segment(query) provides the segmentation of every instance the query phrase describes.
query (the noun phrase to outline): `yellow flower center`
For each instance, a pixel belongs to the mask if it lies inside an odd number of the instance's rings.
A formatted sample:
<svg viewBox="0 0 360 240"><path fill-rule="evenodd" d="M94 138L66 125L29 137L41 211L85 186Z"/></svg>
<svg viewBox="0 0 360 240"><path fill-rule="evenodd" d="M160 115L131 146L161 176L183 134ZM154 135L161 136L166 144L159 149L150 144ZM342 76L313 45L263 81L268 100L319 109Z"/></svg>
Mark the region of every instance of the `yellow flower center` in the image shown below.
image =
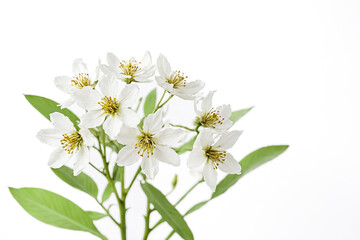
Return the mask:
<svg viewBox="0 0 360 240"><path fill-rule="evenodd" d="M153 155L153 151L155 147L155 143L153 137L153 135L149 133L142 132L142 136L138 136L138 143L135 144L135 148L138 149L138 153L142 158L144 155L145 152L148 158L151 155Z"/></svg>
<svg viewBox="0 0 360 240"><path fill-rule="evenodd" d="M94 87L95 85L95 84L91 82L90 78L88 73L79 73L75 75L71 81L71 85L78 88L78 89L82 89L84 87L89 86Z"/></svg>
<svg viewBox="0 0 360 240"><path fill-rule="evenodd" d="M213 168L216 169L218 168L219 164L224 162L226 157L226 151L213 149L212 146L208 146L204 149L205 153L205 157L209 160L207 161L212 161Z"/></svg>
<svg viewBox="0 0 360 240"><path fill-rule="evenodd" d="M179 71L175 71L171 73L168 79L165 80L170 84L173 84L173 88L177 89L177 88L181 87L185 87L186 85L186 80L188 77L189 76L184 76L184 73L182 73Z"/></svg>
<svg viewBox="0 0 360 240"><path fill-rule="evenodd" d="M68 134L63 134L63 139L60 140L60 142L62 146L68 154L72 154L75 150L79 150L83 142L82 136L76 131L72 132L74 133Z"/></svg>
<svg viewBox="0 0 360 240"><path fill-rule="evenodd" d="M127 75L132 77L130 78L126 78L125 81L127 83L132 83L130 82L135 81L134 78L136 73L140 70L141 70L140 66L141 62L137 62L135 59L131 59L127 61L124 61L120 62L120 66L119 67L122 71L124 75Z"/></svg>
<svg viewBox="0 0 360 240"><path fill-rule="evenodd" d="M121 103L115 98L105 96L105 97L102 98L100 102L97 103L102 107L102 109L106 114L114 116L116 113L120 113L120 107Z"/></svg>
<svg viewBox="0 0 360 240"><path fill-rule="evenodd" d="M196 119L195 122L196 125L200 125L204 127L213 128L214 128L218 125L219 125L223 124L224 118L220 115L218 110L211 108L210 111L204 114Z"/></svg>

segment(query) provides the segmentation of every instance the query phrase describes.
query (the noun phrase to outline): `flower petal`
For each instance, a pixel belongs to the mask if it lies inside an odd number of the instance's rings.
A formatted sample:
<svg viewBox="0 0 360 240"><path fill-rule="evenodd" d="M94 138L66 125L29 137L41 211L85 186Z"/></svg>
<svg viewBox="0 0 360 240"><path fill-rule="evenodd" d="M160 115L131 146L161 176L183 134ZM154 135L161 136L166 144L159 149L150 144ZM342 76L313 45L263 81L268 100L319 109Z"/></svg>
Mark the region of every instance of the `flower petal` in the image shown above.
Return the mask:
<svg viewBox="0 0 360 240"><path fill-rule="evenodd" d="M90 152L88 148L88 147L84 146L86 147L81 147L77 153L76 154L76 159L74 165L74 176L76 176L84 170L88 165L90 161Z"/></svg>
<svg viewBox="0 0 360 240"><path fill-rule="evenodd" d="M105 118L105 115L104 115L102 110L93 110L86 113L80 117L80 122L79 126L82 128L92 128L96 127L100 125L104 122Z"/></svg>
<svg viewBox="0 0 360 240"><path fill-rule="evenodd" d="M55 77L54 82L56 87L65 92L69 94L71 94L72 93L74 89L71 84L71 77L67 76L57 76L59 77Z"/></svg>
<svg viewBox="0 0 360 240"><path fill-rule="evenodd" d="M123 107L130 107L134 105L138 100L139 91L139 87L137 85L131 84L127 84L122 90L119 95L118 98L118 99Z"/></svg>
<svg viewBox="0 0 360 240"><path fill-rule="evenodd" d="M159 168L159 163L154 157L150 155L149 157L143 157L141 164L141 167L144 172L149 179L155 179L153 178L157 175Z"/></svg>
<svg viewBox="0 0 360 240"><path fill-rule="evenodd" d="M123 147L120 151L117 157L116 162L119 166L128 166L133 164L138 161L140 156L139 155L137 152L137 151L134 146L132 146L128 145L128 146Z"/></svg>
<svg viewBox="0 0 360 240"><path fill-rule="evenodd" d="M200 146L204 148L204 147L211 146L214 142L214 140L212 130L211 130L207 128L202 128L204 129L201 129L199 134L194 144L196 146Z"/></svg>
<svg viewBox="0 0 360 240"><path fill-rule="evenodd" d="M186 133L185 131L181 129L167 128L163 128L157 133L153 136L157 139L157 143L164 145L172 146L178 144L184 137Z"/></svg>
<svg viewBox="0 0 360 240"><path fill-rule="evenodd" d="M208 161L204 166L203 171L204 179L206 183L210 188L213 192L214 192L216 188L217 178L217 173L212 164L211 161Z"/></svg>
<svg viewBox="0 0 360 240"><path fill-rule="evenodd" d="M223 105L222 105L218 107L217 108L218 112L219 110L219 115L225 119L231 118L230 117L232 113L231 106L229 104L225 104Z"/></svg>
<svg viewBox="0 0 360 240"><path fill-rule="evenodd" d="M50 156L48 163L48 165L52 168L58 168L62 167L70 158L72 156L68 154L62 147L59 147L55 149Z"/></svg>
<svg viewBox="0 0 360 240"><path fill-rule="evenodd" d="M77 74L78 73L88 73L87 65L85 64L81 58L77 59L75 59L73 63L72 68L73 73Z"/></svg>
<svg viewBox="0 0 360 240"><path fill-rule="evenodd" d="M242 132L243 131L235 130L234 131L228 132L223 133L214 145L214 148L221 149L225 150L230 148L235 144Z"/></svg>
<svg viewBox="0 0 360 240"><path fill-rule="evenodd" d="M150 114L145 118L143 126L143 130L146 132L154 134L158 132L162 127L163 123L162 122L162 113L161 109L157 111L157 112Z"/></svg>
<svg viewBox="0 0 360 240"><path fill-rule="evenodd" d="M140 134L139 130L136 128L132 128L125 125L121 128L121 129L117 137L117 141L122 144L129 145L135 145L137 142L137 136L141 135Z"/></svg>
<svg viewBox="0 0 360 240"><path fill-rule="evenodd" d="M120 61L116 55L112 53L107 53L107 54L106 58L109 65L114 68L119 68L120 62Z"/></svg>
<svg viewBox="0 0 360 240"><path fill-rule="evenodd" d="M63 114L58 112L55 112L50 114L50 120L54 128L58 130L59 132L64 133L70 132L76 130L73 124L68 117L64 116Z"/></svg>
<svg viewBox="0 0 360 240"><path fill-rule="evenodd" d="M158 85L164 89L165 90L171 93L173 92L174 88L173 89L173 84L169 84L164 77L160 76L156 76L155 79Z"/></svg>
<svg viewBox="0 0 360 240"><path fill-rule="evenodd" d="M230 153L226 153L226 157L224 162L219 164L218 168L222 171L229 174L241 174L241 167L240 165L234 158Z"/></svg>
<svg viewBox="0 0 360 240"><path fill-rule="evenodd" d="M124 108L123 110L122 108L121 118L124 123L125 124L130 127L136 127L140 121L141 119L139 115L133 110L132 109Z"/></svg>
<svg viewBox="0 0 360 240"><path fill-rule="evenodd" d="M101 105L97 104L101 101L101 96L99 92L96 90L94 90L90 87L85 87L75 92L74 93L73 95L77 102L79 106L87 110L92 110L99 109Z"/></svg>
<svg viewBox="0 0 360 240"><path fill-rule="evenodd" d="M43 129L38 132L36 136L40 141L46 144L57 147L61 145L60 141L63 137L62 138L62 134L59 130L52 128L50 129Z"/></svg>
<svg viewBox="0 0 360 240"><path fill-rule="evenodd" d="M149 51L146 51L141 61L141 64L145 67L147 68L148 66L149 68L152 62L152 58L151 55Z"/></svg>
<svg viewBox="0 0 360 240"><path fill-rule="evenodd" d="M103 128L105 132L111 139L115 139L116 137L119 133L122 126L122 123L121 119L117 116L116 115L114 116L109 115L104 122L103 127Z"/></svg>
<svg viewBox="0 0 360 240"><path fill-rule="evenodd" d="M196 168L201 166L207 159L205 156L205 154L204 150L200 147L195 147L191 152L187 160L187 166L190 168Z"/></svg>
<svg viewBox="0 0 360 240"><path fill-rule="evenodd" d="M170 75L171 71L171 67L169 62L166 57L161 54L160 54L157 60L157 64L160 75L162 75L164 77L168 77Z"/></svg>
<svg viewBox="0 0 360 240"><path fill-rule="evenodd" d="M90 147L95 145L96 141L96 139L93 134L88 130L90 129L85 128L81 128L79 131L79 133L81 136L85 145Z"/></svg>
<svg viewBox="0 0 360 240"><path fill-rule="evenodd" d="M156 145L156 146L154 150L154 155L157 160L162 162L170 164L174 166L179 166L180 164L180 158L179 156L174 150L167 146L163 145Z"/></svg>
<svg viewBox="0 0 360 240"><path fill-rule="evenodd" d="M119 81L115 79L113 75L104 75L98 83L98 86L102 94L109 97L116 98L119 90L120 84L119 86Z"/></svg>
<svg viewBox="0 0 360 240"><path fill-rule="evenodd" d="M61 109L67 108L74 104L76 101L73 97L70 97L70 98L66 100L60 104Z"/></svg>
<svg viewBox="0 0 360 240"><path fill-rule="evenodd" d="M209 112L212 106L212 99L215 92L216 91L210 91L206 97L202 100L201 108L201 112L204 113L205 113Z"/></svg>

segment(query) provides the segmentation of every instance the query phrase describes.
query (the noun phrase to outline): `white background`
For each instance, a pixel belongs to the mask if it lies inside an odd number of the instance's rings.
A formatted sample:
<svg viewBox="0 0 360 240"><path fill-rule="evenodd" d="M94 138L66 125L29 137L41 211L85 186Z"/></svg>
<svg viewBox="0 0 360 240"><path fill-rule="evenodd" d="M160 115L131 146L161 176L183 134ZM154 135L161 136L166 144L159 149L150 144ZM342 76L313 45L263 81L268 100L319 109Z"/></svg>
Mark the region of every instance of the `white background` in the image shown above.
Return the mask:
<svg viewBox="0 0 360 240"><path fill-rule="evenodd" d="M218 90L213 101L217 104L231 103L234 110L255 105L253 110L234 127L245 131L231 152L239 159L259 147L275 144L289 144L290 148L280 157L245 177L229 191L186 219L196 239L251 239L360 239L360 147L360 83L360 16L360 2L354 0L252 1L134 1L57 1L0 1L1 121L0 220L0 237L6 240L31 239L43 240L82 239L98 239L88 233L59 229L39 222L26 213L11 196L7 187L40 187L62 194L87 210L101 210L91 198L65 184L54 175L47 166L47 160L52 149L38 141L35 136L40 129L49 127L49 122L28 104L22 94L29 93L48 97L61 102L68 97L53 86L53 77L70 73L73 59L81 57L92 67L110 51L125 59L131 56L140 58L145 50L151 50L154 60L160 52L166 55L174 68L182 70L193 79L199 78L207 83L206 90ZM143 228L144 196L139 188L134 188L129 197L129 239L141 239ZM169 183L174 173L179 172L179 190L170 198L173 202L195 181L184 167L184 158L181 168L176 169L162 164L159 175L153 183L165 192L169 190ZM190 121L193 116L192 103L176 99L171 104L170 115L174 122ZM195 202L206 199L211 193L204 185L179 206L183 213ZM111 239L119 239L119 234L110 220L95 223ZM151 234L150 239L164 239L170 228L165 224ZM144 94L155 86L143 85ZM101 192L106 183L99 177ZM96 172L86 168L86 172L95 176Z"/></svg>

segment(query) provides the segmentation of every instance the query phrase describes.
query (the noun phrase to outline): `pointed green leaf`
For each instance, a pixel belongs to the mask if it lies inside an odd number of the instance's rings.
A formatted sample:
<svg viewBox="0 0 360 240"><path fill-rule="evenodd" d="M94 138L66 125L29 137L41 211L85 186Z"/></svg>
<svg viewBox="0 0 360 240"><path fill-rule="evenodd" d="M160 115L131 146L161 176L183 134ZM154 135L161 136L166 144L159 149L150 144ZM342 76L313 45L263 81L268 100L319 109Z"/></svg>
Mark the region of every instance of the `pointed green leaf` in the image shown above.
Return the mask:
<svg viewBox="0 0 360 240"><path fill-rule="evenodd" d="M73 170L65 166L62 167L57 169L52 168L52 171L61 179L73 187L78 189L92 196L96 199L97 199L98 192L98 188L96 184L89 176L84 173L80 173L79 175L75 176L74 177Z"/></svg>
<svg viewBox="0 0 360 240"><path fill-rule="evenodd" d="M34 95L25 95L25 97L32 106L36 109L45 117L49 120L50 120L50 114L55 112L59 112L63 114L69 118L73 123L76 129L78 129L78 125L79 119L76 115L69 110L67 109L62 109L57 105L60 105L56 102L52 100L47 98Z"/></svg>
<svg viewBox="0 0 360 240"><path fill-rule="evenodd" d="M154 111L156 103L156 88L152 90L147 96L144 103L144 113L145 117Z"/></svg>
<svg viewBox="0 0 360 240"><path fill-rule="evenodd" d="M204 206L204 205L210 201L211 200L205 200L207 201L203 201L201 202L196 204L186 212L184 216L185 216L199 209Z"/></svg>
<svg viewBox="0 0 360 240"><path fill-rule="evenodd" d="M175 149L175 150L178 154L182 154L188 151L191 151L193 148L194 143L196 139L196 137L193 138L189 141L181 146Z"/></svg>
<svg viewBox="0 0 360 240"><path fill-rule="evenodd" d="M98 220L107 216L108 215L101 213L92 211L88 211L86 212L88 215L93 221Z"/></svg>
<svg viewBox="0 0 360 240"><path fill-rule="evenodd" d="M102 196L102 202L104 202L109 198L112 193L113 193L112 188L110 184L107 184L107 185Z"/></svg>
<svg viewBox="0 0 360 240"><path fill-rule="evenodd" d="M106 237L101 234L94 225L92 220L86 212L69 200L57 194L43 189L35 188L23 188L17 189L13 188L9 188L12 195L21 206L32 216L42 222L58 227L72 230L76 230L89 232L102 239L106 239Z"/></svg>
<svg viewBox="0 0 360 240"><path fill-rule="evenodd" d="M230 117L230 120L235 123L236 122L251 110L254 107L250 107L250 108L238 110L233 112L232 113Z"/></svg>
<svg viewBox="0 0 360 240"><path fill-rule="evenodd" d="M119 166L116 164L115 164L113 169L113 173L112 177L114 181L116 181L121 182L123 178L123 167Z"/></svg>
<svg viewBox="0 0 360 240"><path fill-rule="evenodd" d="M167 199L160 191L153 186L148 183L143 183L141 186L149 201L159 213L164 220L183 238L187 240L194 239L193 235L191 231L183 217L178 211Z"/></svg>

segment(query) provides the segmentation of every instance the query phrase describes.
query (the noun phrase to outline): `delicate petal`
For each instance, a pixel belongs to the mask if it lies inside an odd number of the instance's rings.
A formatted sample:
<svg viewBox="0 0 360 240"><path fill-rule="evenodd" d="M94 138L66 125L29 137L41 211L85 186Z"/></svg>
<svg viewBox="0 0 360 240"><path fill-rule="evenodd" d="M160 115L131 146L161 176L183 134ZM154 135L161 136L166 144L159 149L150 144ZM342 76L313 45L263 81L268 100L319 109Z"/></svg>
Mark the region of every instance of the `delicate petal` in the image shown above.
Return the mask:
<svg viewBox="0 0 360 240"><path fill-rule="evenodd" d="M128 145L128 146L123 147L120 151L117 157L116 163L120 166L128 166L133 164L138 161L139 157L140 157L137 151L133 145L132 146Z"/></svg>
<svg viewBox="0 0 360 240"><path fill-rule="evenodd" d="M59 130L52 128L50 129L46 129L40 130L36 136L40 141L46 144L53 146L59 146L61 145L60 141L63 137L62 138L62 134Z"/></svg>
<svg viewBox="0 0 360 240"><path fill-rule="evenodd" d="M122 122L118 116L113 116L109 115L104 122L103 127L105 132L111 139L115 139L117 135L118 135L122 126Z"/></svg>
<svg viewBox="0 0 360 240"><path fill-rule="evenodd" d="M86 65L83 61L83 60L79 58L80 59L75 59L73 63L72 69L73 73L77 74L78 73L88 73L88 70Z"/></svg>
<svg viewBox="0 0 360 240"><path fill-rule="evenodd" d="M204 166L203 171L204 179L206 183L210 188L213 192L214 192L216 188L217 178L217 173L212 164L211 161L208 161Z"/></svg>
<svg viewBox="0 0 360 240"><path fill-rule="evenodd" d="M202 128L204 129L201 129L199 134L194 144L196 146L200 146L204 148L204 147L211 146L214 142L213 134L211 130L207 128Z"/></svg>
<svg viewBox="0 0 360 240"><path fill-rule="evenodd" d="M58 168L62 167L70 158L72 156L68 154L62 147L57 147L50 156L48 163L48 165L52 168Z"/></svg>
<svg viewBox="0 0 360 240"><path fill-rule="evenodd" d="M90 152L88 148L89 147L81 147L77 153L76 154L76 159L74 165L74 175L76 176L80 173L88 166L90 159Z"/></svg>
<svg viewBox="0 0 360 240"><path fill-rule="evenodd" d="M157 111L157 112L150 114L145 118L143 126L143 130L146 132L154 134L158 132L162 127L163 123L162 122L162 113L161 109Z"/></svg>
<svg viewBox="0 0 360 240"><path fill-rule="evenodd" d="M121 118L124 123L125 124L130 127L136 127L140 121L141 119L139 115L133 110L132 109L124 108L126 109L122 109Z"/></svg>
<svg viewBox="0 0 360 240"><path fill-rule="evenodd" d="M180 158L179 156L174 150L167 146L163 145L157 145L154 150L154 155L157 160L162 162L170 164L175 166L179 166L180 164Z"/></svg>
<svg viewBox="0 0 360 240"><path fill-rule="evenodd" d="M200 147L195 147L191 152L188 158L187 162L187 166L190 168L196 168L201 166L207 159L205 156L205 154L204 150Z"/></svg>
<svg viewBox="0 0 360 240"><path fill-rule="evenodd" d="M107 54L106 58L108 63L111 67L118 68L119 68L120 62L120 61L116 55L112 53L107 53Z"/></svg>
<svg viewBox="0 0 360 240"><path fill-rule="evenodd" d="M185 131L181 129L167 128L162 128L157 134L156 132L154 136L157 140L157 143L164 145L172 146L178 144L184 137L186 133Z"/></svg>
<svg viewBox="0 0 360 240"><path fill-rule="evenodd" d="M59 77L55 77L54 82L56 86L57 87L61 90L69 94L71 94L73 91L74 90L71 84L71 77L65 76L57 76Z"/></svg>
<svg viewBox="0 0 360 240"><path fill-rule="evenodd" d="M228 120L224 120L221 125L217 125L216 128L216 130L226 131L227 130L233 125L233 122L231 120L227 119Z"/></svg>
<svg viewBox="0 0 360 240"><path fill-rule="evenodd" d="M94 90L90 87L85 87L75 92L74 93L73 95L77 102L79 106L87 110L93 110L98 109L101 107L98 103L101 101L101 97L100 93L96 90Z"/></svg>
<svg viewBox="0 0 360 240"><path fill-rule="evenodd" d="M161 76L166 77L170 75L171 71L171 67L166 57L161 54L160 54L157 61L157 64L160 75L163 75Z"/></svg>
<svg viewBox="0 0 360 240"><path fill-rule="evenodd" d="M127 84L122 90L119 95L118 99L121 103L123 107L130 107L134 105L138 100L139 91L139 87L137 85L133 84Z"/></svg>
<svg viewBox="0 0 360 240"><path fill-rule="evenodd" d="M235 144L242 132L243 131L235 130L234 131L228 132L226 132L220 136L220 137L214 145L214 148L221 149L225 150L230 148Z"/></svg>
<svg viewBox="0 0 360 240"><path fill-rule="evenodd" d="M98 86L102 94L109 97L116 98L119 90L120 84L119 86L119 81L115 79L113 75L104 75L98 83Z"/></svg>
<svg viewBox="0 0 360 240"><path fill-rule="evenodd" d="M135 145L137 142L138 141L137 136L141 135L140 134L139 130L136 128L131 128L124 125L121 129L117 137L117 141L122 144L127 145Z"/></svg>
<svg viewBox="0 0 360 240"><path fill-rule="evenodd" d="M61 108L62 109L67 108L71 106L76 102L75 98L71 97L70 98L60 104Z"/></svg>
<svg viewBox="0 0 360 240"><path fill-rule="evenodd" d="M234 158L230 153L226 153L226 157L224 162L219 164L218 168L222 171L229 174L241 174L241 167L240 165Z"/></svg>
<svg viewBox="0 0 360 240"><path fill-rule="evenodd" d="M150 156L148 157L143 157L141 164L142 169L146 175L149 179L155 179L153 178L157 175L159 167L159 163L154 157Z"/></svg>
<svg viewBox="0 0 360 240"><path fill-rule="evenodd" d="M218 107L217 108L218 112L219 110L219 115L225 119L228 119L231 115L232 114L231 107L229 104L224 105L226 104L222 105Z"/></svg>
<svg viewBox="0 0 360 240"><path fill-rule="evenodd" d="M145 67L150 67L150 66L152 62L152 60L151 55L149 51L146 51L141 61L141 64Z"/></svg>
<svg viewBox="0 0 360 240"><path fill-rule="evenodd" d="M85 145L90 147L95 145L96 141L96 139L93 134L88 130L90 129L85 128L81 128L79 131L79 133L81 136Z"/></svg>
<svg viewBox="0 0 360 240"><path fill-rule="evenodd" d="M165 90L171 93L173 92L174 88L173 89L173 84L169 84L164 77L160 76L156 76L155 79L158 85L164 89Z"/></svg>
<svg viewBox="0 0 360 240"><path fill-rule="evenodd" d="M206 97L202 100L201 108L201 112L204 113L209 112L211 110L212 104L212 99L215 92L216 91L210 91Z"/></svg>
<svg viewBox="0 0 360 240"><path fill-rule="evenodd" d="M114 72L114 70L110 67L104 64L101 64L99 67L102 72L107 75L115 73Z"/></svg>
<svg viewBox="0 0 360 240"><path fill-rule="evenodd" d="M88 128L92 128L96 127L100 125L104 122L106 116L104 115L102 110L93 110L86 113L80 117L80 122L79 126L81 127Z"/></svg>
<svg viewBox="0 0 360 240"><path fill-rule="evenodd" d="M63 114L58 112L55 112L50 114L50 120L54 128L58 130L59 132L66 133L71 132L76 130L73 124L68 117L64 116Z"/></svg>

